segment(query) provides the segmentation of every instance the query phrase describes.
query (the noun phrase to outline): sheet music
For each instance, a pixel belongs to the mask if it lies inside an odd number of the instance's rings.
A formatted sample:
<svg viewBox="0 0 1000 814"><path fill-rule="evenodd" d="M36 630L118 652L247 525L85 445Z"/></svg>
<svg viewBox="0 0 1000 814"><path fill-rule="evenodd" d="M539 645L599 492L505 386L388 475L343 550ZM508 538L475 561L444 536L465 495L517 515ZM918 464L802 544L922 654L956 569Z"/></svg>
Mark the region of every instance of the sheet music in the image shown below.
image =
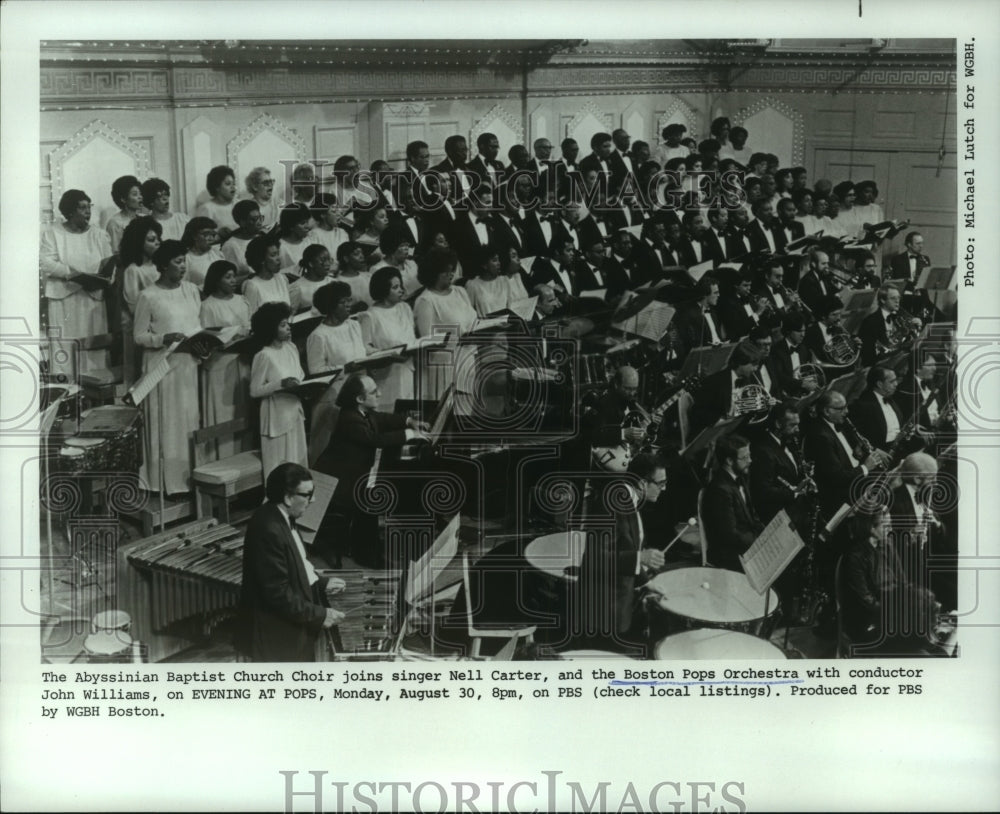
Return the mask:
<svg viewBox="0 0 1000 814"><path fill-rule="evenodd" d="M620 322L611 324L613 328L629 333L635 334L654 341L659 341L666 333L675 313L675 309L668 304L654 301L644 307L634 316Z"/></svg>
<svg viewBox="0 0 1000 814"><path fill-rule="evenodd" d="M712 270L714 265L712 260L706 260L687 269L688 275L696 282L700 281L701 278Z"/></svg>
<svg viewBox="0 0 1000 814"><path fill-rule="evenodd" d="M764 593L804 546L802 539L791 524L787 513L783 508L768 524L748 550L739 556L747 577L754 589L760 594Z"/></svg>
<svg viewBox="0 0 1000 814"><path fill-rule="evenodd" d="M519 263L524 272L530 274L534 263L537 257L533 256L530 256L528 257L522 257L519 259Z"/></svg>
<svg viewBox="0 0 1000 814"><path fill-rule="evenodd" d="M528 321L533 317L538 299L537 295L524 299L520 299L515 301L510 304L510 310L523 320Z"/></svg>
<svg viewBox="0 0 1000 814"><path fill-rule="evenodd" d="M170 371L170 355L182 342L178 341L160 351L159 356L155 361L150 363L146 373L129 389L127 396L134 406L138 406Z"/></svg>
<svg viewBox="0 0 1000 814"><path fill-rule="evenodd" d="M580 298L590 298L604 300L606 295L606 289L592 289L594 290L582 291L580 294Z"/></svg>
<svg viewBox="0 0 1000 814"><path fill-rule="evenodd" d="M477 319L472 328L472 332L482 331L496 328L505 327L508 323L508 316L504 315L499 317L485 318Z"/></svg>

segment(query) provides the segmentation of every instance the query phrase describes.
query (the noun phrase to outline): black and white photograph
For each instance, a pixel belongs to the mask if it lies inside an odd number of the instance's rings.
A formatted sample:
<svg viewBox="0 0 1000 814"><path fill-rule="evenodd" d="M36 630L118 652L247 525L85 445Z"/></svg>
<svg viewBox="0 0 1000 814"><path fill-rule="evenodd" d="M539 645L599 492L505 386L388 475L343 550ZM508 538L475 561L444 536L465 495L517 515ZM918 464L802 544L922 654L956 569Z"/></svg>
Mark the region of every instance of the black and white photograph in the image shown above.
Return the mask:
<svg viewBox="0 0 1000 814"><path fill-rule="evenodd" d="M302 4L299 20L239 20L271 3L32 4L44 22L7 5L2 14L26 39L5 35L0 454L9 488L3 542L5 694L4 763L24 731L29 762L49 739L77 794L7 786L12 810L556 810L719 811L990 807L998 791L994 675L999 616L995 527L997 399L996 164L986 145L996 123L996 9L977 1L913 11L898 3L831 4L811 22L774 3L681 5L425 3ZM218 770L239 765L252 776L232 785ZM106 771L75 764L97 748ZM135 795L155 781L160 802Z"/></svg>

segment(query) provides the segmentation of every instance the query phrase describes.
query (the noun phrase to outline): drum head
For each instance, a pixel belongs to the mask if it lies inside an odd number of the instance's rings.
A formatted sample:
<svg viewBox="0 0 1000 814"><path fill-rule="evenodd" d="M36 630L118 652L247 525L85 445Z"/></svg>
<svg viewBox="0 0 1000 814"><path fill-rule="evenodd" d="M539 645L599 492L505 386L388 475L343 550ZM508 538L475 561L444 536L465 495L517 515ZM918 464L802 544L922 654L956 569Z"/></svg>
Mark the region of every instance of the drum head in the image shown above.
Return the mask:
<svg viewBox="0 0 1000 814"><path fill-rule="evenodd" d="M77 447L62 447L59 452L60 456L69 458L82 457L85 453L84 449Z"/></svg>
<svg viewBox="0 0 1000 814"><path fill-rule="evenodd" d="M132 639L130 635L122 631L101 631L88 636L84 643L84 649L90 655L101 657L117 656L128 652L132 645Z"/></svg>
<svg viewBox="0 0 1000 814"><path fill-rule="evenodd" d="M129 631L131 627L131 617L127 612L120 610L109 610L98 613L94 617L91 624L91 628L93 632L108 631Z"/></svg>
<svg viewBox="0 0 1000 814"><path fill-rule="evenodd" d="M762 618L765 614L765 597L754 590L745 575L728 570L702 567L677 569L657 575L647 585L650 591L659 596L658 603L661 608L676 615L713 624L734 624ZM778 609L778 595L770 589L770 598L767 604L769 614Z"/></svg>
<svg viewBox="0 0 1000 814"><path fill-rule="evenodd" d="M574 568L578 570L582 562L586 543L586 534L580 530L547 535L534 539L525 549L525 559L534 567L548 574L561 578L569 578L574 572L567 572L566 568Z"/></svg>
<svg viewBox="0 0 1000 814"><path fill-rule="evenodd" d="M94 437L78 437L74 436L65 440L65 445L69 447L86 448L97 446L105 442L105 439Z"/></svg>
<svg viewBox="0 0 1000 814"><path fill-rule="evenodd" d="M657 643L654 653L655 660L698 660L721 659L775 660L783 660L787 658L782 650L768 641L748 634L720 629L700 629L675 634L667 637Z"/></svg>

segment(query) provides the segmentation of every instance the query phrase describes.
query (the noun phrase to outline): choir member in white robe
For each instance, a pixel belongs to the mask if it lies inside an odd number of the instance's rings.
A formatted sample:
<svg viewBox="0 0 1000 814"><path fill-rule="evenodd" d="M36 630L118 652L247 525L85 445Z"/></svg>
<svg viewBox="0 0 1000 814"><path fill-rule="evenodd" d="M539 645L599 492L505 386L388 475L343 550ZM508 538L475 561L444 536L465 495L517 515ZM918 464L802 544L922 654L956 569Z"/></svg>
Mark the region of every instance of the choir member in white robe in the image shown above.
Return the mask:
<svg viewBox="0 0 1000 814"><path fill-rule="evenodd" d="M144 182L141 187L143 202L152 215L160 224L162 231L161 239L167 239L182 240L185 228L190 219L188 215L170 210L170 186L163 180L156 178L151 178Z"/></svg>
<svg viewBox="0 0 1000 814"><path fill-rule="evenodd" d="M136 381L140 372L139 353L133 337L134 316L139 294L159 279L160 273L152 259L156 251L161 246L162 229L158 221L150 215L133 219L123 233L119 251L120 266L124 267L122 273L122 303L120 314L123 348L122 366L124 383L129 386Z"/></svg>
<svg viewBox="0 0 1000 814"><path fill-rule="evenodd" d="M207 174L206 187L211 198L200 205L196 210L195 215L209 218L215 222L219 231L219 237L223 240L239 227L232 215L232 209L235 203L237 187L233 170L227 166L216 166Z"/></svg>
<svg viewBox="0 0 1000 814"><path fill-rule="evenodd" d="M111 196L115 204L119 207L119 211L113 215L107 221L106 228L113 252L118 253L124 229L134 218L148 214L143 204L140 181L134 176L127 175L118 178L112 183Z"/></svg>
<svg viewBox="0 0 1000 814"><path fill-rule="evenodd" d="M68 279L80 273L96 274L109 268L113 255L107 232L90 225L92 201L82 190L70 189L62 195L58 207L66 222L54 224L42 233L40 247L40 267L48 309L48 328L51 339L48 345L49 372L53 379L63 378L73 382L81 373L108 368L109 362L107 350L79 351L72 340L108 333L108 322L103 289L89 291Z"/></svg>
<svg viewBox="0 0 1000 814"><path fill-rule="evenodd" d="M280 211L279 218L280 248L281 265L283 269L291 267L296 273L304 250L314 242L311 235L314 225L311 209L303 204L291 204Z"/></svg>
<svg viewBox="0 0 1000 814"><path fill-rule="evenodd" d="M264 346L253 358L251 373L250 396L260 400L261 453L264 479L277 466L285 461L307 465L307 443L305 431L305 415L299 396L277 391L293 387L305 378L300 362L298 349L291 340L290 309L286 303L269 302L263 304L251 317L251 332Z"/></svg>
<svg viewBox="0 0 1000 814"><path fill-rule="evenodd" d="M205 217L197 216L189 221L185 228L182 241L188 250L186 259L187 265L186 280L202 290L209 265L224 258L218 244L220 234L215 221Z"/></svg>
<svg viewBox="0 0 1000 814"><path fill-rule="evenodd" d="M323 246L319 244L310 244L305 250L299 263L300 276L289 285L289 293L293 314L313 309L314 297L319 289L332 281L331 271L332 263L329 251Z"/></svg>
<svg viewBox="0 0 1000 814"><path fill-rule="evenodd" d="M143 401L145 411L144 460L140 474L152 492L161 489L167 496L190 491L190 436L200 425L198 395L197 360L189 353L175 352L168 355L169 371ZM180 241L163 241L153 258L161 278L141 292L137 302L134 329L135 342L147 351L143 356L144 375L162 359L165 348L199 332L201 299L197 287L185 280L186 253Z"/></svg>
<svg viewBox="0 0 1000 814"><path fill-rule="evenodd" d="M262 304L269 302L281 302L290 306L289 284L285 275L281 273L280 250L277 239L269 234L263 234L255 238L248 244L245 256L248 265L255 274L244 283L243 294L249 305L252 316Z"/></svg>
<svg viewBox="0 0 1000 814"><path fill-rule="evenodd" d="M413 343L416 339L414 316L411 307L403 301L406 294L399 271L391 266L386 266L374 272L369 289L374 303L372 307L358 315L368 352L375 352ZM369 373L380 389L379 410L393 413L397 399L409 400L414 398L414 367L413 356L371 369Z"/></svg>

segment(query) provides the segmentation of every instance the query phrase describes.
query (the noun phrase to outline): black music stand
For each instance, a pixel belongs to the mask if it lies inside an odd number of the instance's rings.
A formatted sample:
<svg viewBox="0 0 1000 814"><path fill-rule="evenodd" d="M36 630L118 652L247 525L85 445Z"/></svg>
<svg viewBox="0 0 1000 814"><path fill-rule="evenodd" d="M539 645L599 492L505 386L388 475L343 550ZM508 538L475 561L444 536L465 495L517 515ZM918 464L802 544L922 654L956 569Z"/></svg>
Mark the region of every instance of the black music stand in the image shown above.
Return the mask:
<svg viewBox="0 0 1000 814"><path fill-rule="evenodd" d="M838 392L843 395L846 401L850 403L865 390L866 385L867 369L858 369L860 370L850 372L830 381L825 389ZM817 394L810 394L818 396L818 390Z"/></svg>
<svg viewBox="0 0 1000 814"><path fill-rule="evenodd" d="M713 445L715 441L733 432L744 421L742 416L722 419L714 425L705 429L700 433L685 447L680 452L680 456L690 461L695 455Z"/></svg>
<svg viewBox="0 0 1000 814"><path fill-rule="evenodd" d="M873 289L850 289L841 292L839 296L844 305L844 313L842 325L849 334L856 335L864 318L872 311L878 293Z"/></svg>
<svg viewBox="0 0 1000 814"><path fill-rule="evenodd" d="M693 349L687 355L680 371L680 379L686 379L693 375L697 375L701 377L706 377L725 368L731 354L735 347L735 343L725 343L717 346L706 346Z"/></svg>

